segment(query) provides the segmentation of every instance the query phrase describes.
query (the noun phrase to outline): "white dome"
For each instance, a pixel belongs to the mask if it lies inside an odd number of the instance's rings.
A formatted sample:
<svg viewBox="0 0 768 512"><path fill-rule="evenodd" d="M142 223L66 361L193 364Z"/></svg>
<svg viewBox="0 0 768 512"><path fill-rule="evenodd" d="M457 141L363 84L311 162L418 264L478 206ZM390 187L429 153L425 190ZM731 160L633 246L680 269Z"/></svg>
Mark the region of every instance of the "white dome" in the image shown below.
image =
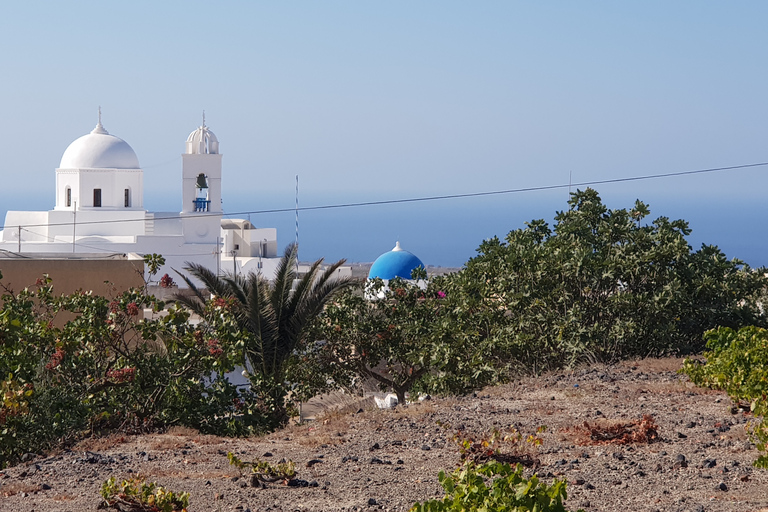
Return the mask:
<svg viewBox="0 0 768 512"><path fill-rule="evenodd" d="M191 132L187 140L187 154L218 154L219 150L219 142L216 135L204 124L192 132Z"/></svg>
<svg viewBox="0 0 768 512"><path fill-rule="evenodd" d="M59 167L61 169L139 169L140 165L136 154L129 144L117 137L109 134L100 122L92 132L79 138L70 144L63 154Z"/></svg>

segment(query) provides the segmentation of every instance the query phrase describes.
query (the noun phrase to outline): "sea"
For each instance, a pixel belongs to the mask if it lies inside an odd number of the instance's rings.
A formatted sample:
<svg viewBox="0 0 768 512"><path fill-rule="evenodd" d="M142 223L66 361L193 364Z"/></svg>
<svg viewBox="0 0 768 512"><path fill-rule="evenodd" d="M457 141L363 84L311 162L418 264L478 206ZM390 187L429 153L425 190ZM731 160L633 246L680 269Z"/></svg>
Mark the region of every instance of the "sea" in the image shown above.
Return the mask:
<svg viewBox="0 0 768 512"><path fill-rule="evenodd" d="M495 236L502 239L512 230L524 228L527 221L543 219L551 224L557 211L567 209L568 190L558 189L531 193L504 194L470 197L336 207L340 205L417 198L409 195L379 196L349 194L300 196L297 238L295 198L289 194L283 197L227 192L223 206L225 215L249 219L257 227L277 227L278 243L281 248L298 239L300 259L305 262L323 258L327 263L343 259L351 263L370 263L400 242L402 247L419 257L427 267L460 268L475 255L482 241ZM694 250L705 244L716 245L730 258L738 258L753 267L768 266L768 204L757 195L732 199L707 198L679 195L662 190L637 193L650 207L651 215L645 220L649 222L661 216L688 221L692 234L686 238ZM610 208L632 208L637 197L634 190L623 189L619 191L600 191L604 203ZM5 201L5 210L48 210L51 206L46 198L29 198L13 196ZM145 195L144 207L151 211L169 211L168 205L181 201L172 194Z"/></svg>
<svg viewBox="0 0 768 512"><path fill-rule="evenodd" d="M556 190L527 194L505 194L475 197L318 209L311 208L332 205L369 202L369 198L341 197L319 197L301 201L298 215L298 238L301 261L308 261L323 258L327 261L371 262L400 242L402 247L418 256L427 266L460 268L475 255L483 240L494 237L502 239L512 230L523 228L530 220L543 219L552 225L557 211L567 209L568 190ZM673 194L651 194L651 199L640 198L650 206L651 214L645 220L649 222L661 216L686 220L693 232L686 238L694 251L705 244L718 246L729 259L738 258L753 267L768 266L768 235L765 221L768 217L768 204L758 198L742 198L732 201L679 197ZM236 197L230 200L231 207L228 211L254 213L238 216L249 218L256 227L277 227L280 247L297 240L295 210L276 213L258 213L271 209L290 209L294 206L288 201L278 204L253 204ZM603 194L603 201L610 208L631 208L636 200L631 190L615 194Z"/></svg>

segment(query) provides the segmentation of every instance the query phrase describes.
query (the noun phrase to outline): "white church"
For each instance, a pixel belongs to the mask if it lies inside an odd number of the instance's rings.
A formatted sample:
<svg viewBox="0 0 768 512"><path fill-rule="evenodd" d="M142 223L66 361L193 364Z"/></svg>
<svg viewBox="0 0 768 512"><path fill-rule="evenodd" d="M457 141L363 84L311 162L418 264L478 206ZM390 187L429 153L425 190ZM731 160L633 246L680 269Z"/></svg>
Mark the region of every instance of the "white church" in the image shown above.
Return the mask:
<svg viewBox="0 0 768 512"><path fill-rule="evenodd" d="M204 123L189 135L183 155L181 183L183 201L179 212L147 212L143 205L144 179L137 155L128 143L108 132L102 124L100 111L98 123L92 131L71 143L65 151L55 172L56 182L55 206L51 211L8 211L0 237L0 250L25 255L55 254L59 256L91 254L161 254L167 262L158 275L166 273L180 281L171 268L181 270L187 262L199 263L216 272L260 272L271 279L279 262L276 228L255 228L247 219L224 219L221 204L222 178L222 156L217 138Z"/></svg>

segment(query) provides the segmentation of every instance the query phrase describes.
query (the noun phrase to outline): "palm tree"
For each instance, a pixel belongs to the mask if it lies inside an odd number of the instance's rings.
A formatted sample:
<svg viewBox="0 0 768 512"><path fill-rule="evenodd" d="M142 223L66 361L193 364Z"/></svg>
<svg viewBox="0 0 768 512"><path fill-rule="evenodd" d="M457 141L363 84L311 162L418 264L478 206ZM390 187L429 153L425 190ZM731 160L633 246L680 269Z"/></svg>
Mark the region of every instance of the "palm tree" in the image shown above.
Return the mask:
<svg viewBox="0 0 768 512"><path fill-rule="evenodd" d="M178 295L174 298L202 317L204 316L206 302L212 294L219 297L236 299L236 317L241 329L249 335L245 341L242 356L242 363L251 376L251 383L272 402L274 426L283 425L288 419L285 401L287 390L285 385L286 365L290 357L306 343L306 332L309 325L322 311L334 294L352 284L351 279L335 277L336 270L346 261L342 259L321 271L322 259L315 261L299 280L297 270L297 246L291 243L286 249L279 263L272 284L260 274L218 276L205 267L189 262L185 268L190 274L203 283L207 291L200 289L185 275L179 274L193 293L189 296Z"/></svg>

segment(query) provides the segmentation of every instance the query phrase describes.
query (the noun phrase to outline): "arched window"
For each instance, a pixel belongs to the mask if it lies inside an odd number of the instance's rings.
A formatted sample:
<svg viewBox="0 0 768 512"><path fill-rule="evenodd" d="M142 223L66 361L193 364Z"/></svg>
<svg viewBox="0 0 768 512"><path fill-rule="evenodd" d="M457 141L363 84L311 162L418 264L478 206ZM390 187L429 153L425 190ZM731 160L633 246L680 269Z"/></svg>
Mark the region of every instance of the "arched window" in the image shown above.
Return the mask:
<svg viewBox="0 0 768 512"><path fill-rule="evenodd" d="M66 187L65 194L65 206L67 207L71 207L72 205L72 196L71 189L70 187Z"/></svg>
<svg viewBox="0 0 768 512"><path fill-rule="evenodd" d="M208 196L208 182L207 177L204 173L200 173L196 179L196 196L194 200L195 207L195 211L200 212L205 212L209 211L210 203Z"/></svg>

